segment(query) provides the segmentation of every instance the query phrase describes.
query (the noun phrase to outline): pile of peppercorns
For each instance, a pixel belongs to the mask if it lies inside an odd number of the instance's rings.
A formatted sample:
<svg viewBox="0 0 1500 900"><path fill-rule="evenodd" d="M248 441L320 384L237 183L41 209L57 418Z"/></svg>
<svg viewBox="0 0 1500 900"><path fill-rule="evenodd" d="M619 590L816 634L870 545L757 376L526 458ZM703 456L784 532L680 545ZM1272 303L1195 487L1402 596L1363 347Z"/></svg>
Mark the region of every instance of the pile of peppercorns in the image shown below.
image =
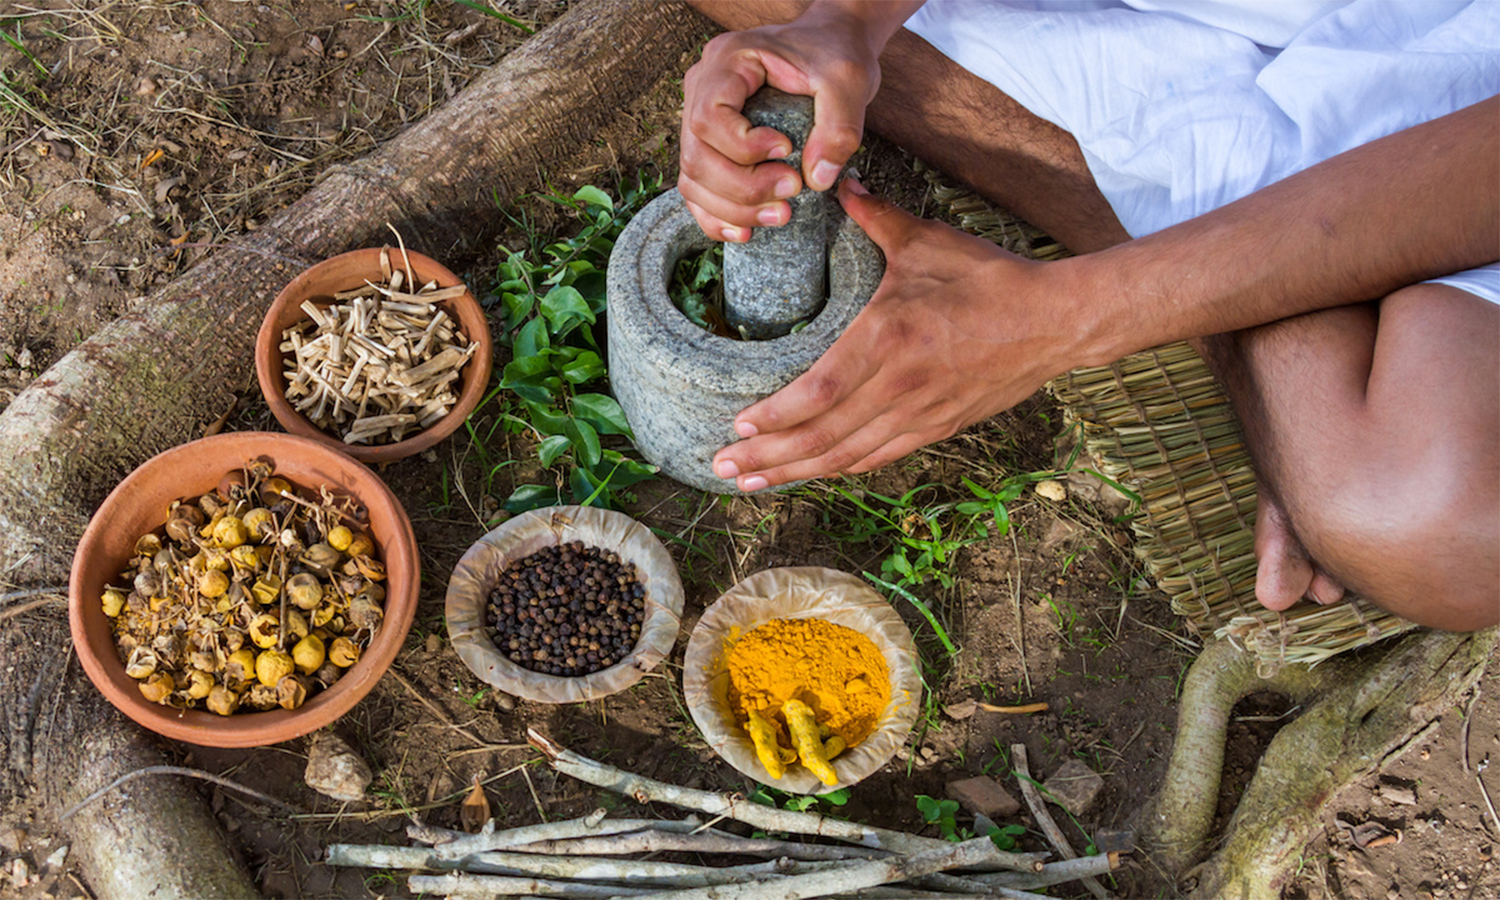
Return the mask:
<svg viewBox="0 0 1500 900"><path fill-rule="evenodd" d="M617 553L574 542L541 549L506 566L488 601L486 631L499 649L512 662L534 672L565 677L586 675L614 665L628 655L637 643L645 611L645 587L639 582L634 563L622 562Z"/></svg>

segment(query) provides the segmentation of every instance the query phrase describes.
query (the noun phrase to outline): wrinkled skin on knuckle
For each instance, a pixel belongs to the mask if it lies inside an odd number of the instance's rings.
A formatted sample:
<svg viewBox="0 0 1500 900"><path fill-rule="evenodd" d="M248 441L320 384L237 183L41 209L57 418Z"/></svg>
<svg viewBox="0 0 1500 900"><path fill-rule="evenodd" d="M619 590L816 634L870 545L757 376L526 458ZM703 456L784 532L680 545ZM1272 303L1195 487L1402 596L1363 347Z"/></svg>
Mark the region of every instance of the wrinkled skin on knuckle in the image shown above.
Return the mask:
<svg viewBox="0 0 1500 900"><path fill-rule="evenodd" d="M792 450L799 459L812 459L824 457L838 445L838 437L825 427L814 424L806 424L799 429L791 443Z"/></svg>

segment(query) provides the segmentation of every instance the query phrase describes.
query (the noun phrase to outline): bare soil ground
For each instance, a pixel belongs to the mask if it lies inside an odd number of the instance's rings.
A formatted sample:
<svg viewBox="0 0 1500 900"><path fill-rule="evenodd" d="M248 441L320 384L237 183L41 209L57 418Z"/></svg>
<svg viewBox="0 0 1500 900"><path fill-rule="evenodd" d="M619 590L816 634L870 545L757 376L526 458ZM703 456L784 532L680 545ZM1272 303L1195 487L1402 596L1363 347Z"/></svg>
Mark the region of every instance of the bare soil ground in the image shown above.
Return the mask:
<svg viewBox="0 0 1500 900"><path fill-rule="evenodd" d="M366 152L443 102L525 36L521 28L452 3L95 2L0 2L0 408L76 343L208 252L292 201L327 167ZM446 646L441 607L448 573L514 485L544 478L527 443L513 436L489 455L519 460L484 490L475 448L461 437L379 471L400 495L418 534L425 577L416 626L389 676L335 728L376 771L370 802L340 806L303 784L306 740L241 752L170 746L176 761L212 770L311 812L303 819L280 816L230 790L202 789L267 897L409 896L403 878L320 865L321 848L332 842L404 843L409 812L436 826L458 827L458 799L475 778L483 779L496 815L514 825L576 815L616 801L546 769L523 743L530 726L582 752L645 775L692 786L745 791L754 787L706 748L685 711L679 686L681 652L700 612L735 581L764 567L807 564L878 573L887 545L839 541L838 519L853 509L819 486L783 495L722 500L664 480L639 486L626 509L679 539L671 545L689 594L681 641L667 663L633 689L599 702L561 707L520 702L485 688ZM922 826L915 795L943 796L946 783L981 772L1009 777L1008 746L1024 741L1040 778L1076 757L1104 776L1103 795L1068 833L1080 845L1100 828L1127 828L1159 786L1172 744L1176 695L1195 643L1134 562L1126 523L1091 499L1082 479L1061 503L1027 493L1010 508L1015 528L958 551L953 589L923 588L962 652L948 661L913 608L901 607L923 647L935 696L907 748L857 789L840 815L913 831ZM1493 854L1498 829L1480 780L1500 745L1500 684L1491 672L1467 709L1452 712L1395 765L1335 798L1291 896L1384 900L1388 897L1476 898L1500 894ZM1058 466L1068 453L1058 407L1044 395L859 483L887 497L934 482L920 503L952 499L963 475L979 481ZM589 183L610 189L644 169L672 178L678 86L669 76L656 93L580 154L572 171L548 173L561 191ZM0 897L92 896L65 856L33 878L62 840L34 797L0 813ZM1230 737L1221 811L1227 815L1289 704L1261 696L1243 703ZM871 186L935 216L910 159L875 140L862 167ZM1049 712L1026 717L982 712L957 720L941 710L965 698L1000 703L1047 701ZM250 382L226 428L276 429ZM508 0L493 7L538 28L562 10L553 0ZM1118 877L1124 896L1171 896L1158 874L1135 864ZM484 293L504 247L474 259L446 261ZM1359 850L1348 827L1374 822L1400 839ZM569 227L541 203L521 209L537 229Z"/></svg>

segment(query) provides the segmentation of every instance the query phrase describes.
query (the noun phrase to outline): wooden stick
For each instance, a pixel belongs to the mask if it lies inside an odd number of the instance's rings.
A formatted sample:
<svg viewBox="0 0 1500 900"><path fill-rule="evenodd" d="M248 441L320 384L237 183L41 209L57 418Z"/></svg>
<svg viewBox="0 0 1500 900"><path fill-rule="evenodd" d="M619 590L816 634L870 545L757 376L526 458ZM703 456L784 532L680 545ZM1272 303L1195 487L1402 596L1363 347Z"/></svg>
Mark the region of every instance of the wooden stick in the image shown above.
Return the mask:
<svg viewBox="0 0 1500 900"><path fill-rule="evenodd" d="M1081 879L1087 876L1094 876L1106 874L1118 868L1120 864L1118 853L1112 852L1095 856L1087 856L1046 864L1041 873L1024 873L1008 872L973 874L964 877L989 885L1028 890Z"/></svg>
<svg viewBox="0 0 1500 900"><path fill-rule="evenodd" d="M1039 702L1014 706L1003 706L980 702L975 703L978 708L991 712L1007 714L1028 714L1048 711L1050 705L1046 702Z"/></svg>
<svg viewBox="0 0 1500 900"><path fill-rule="evenodd" d="M515 852L550 854L609 855L652 852L690 852L755 856L765 858L784 857L795 860L822 860L873 859L888 856L890 852L846 845L812 844L802 842L747 838L716 830L694 834L675 833L654 829L619 835L542 841L510 847Z"/></svg>
<svg viewBox="0 0 1500 900"><path fill-rule="evenodd" d="M490 897L507 894L528 897L535 896L607 900L614 897L630 897L651 892L649 888L635 888L541 879L462 873L439 875L411 875L407 884L413 894L432 894L467 897Z"/></svg>
<svg viewBox="0 0 1500 900"><path fill-rule="evenodd" d="M642 895L643 900L797 900L864 889L912 879L946 870L992 863L1000 852L987 836L959 843L944 842L946 846L906 856L839 865L838 868L768 881L739 883ZM991 895L1029 900L1039 900L1039 896L1001 887L993 887Z"/></svg>
<svg viewBox="0 0 1500 900"><path fill-rule="evenodd" d="M1056 852L1065 860L1077 859L1077 855L1050 814L1029 772L1026 746L1020 742L1012 745L1012 759L1024 799L1033 817ZM1100 900L1107 900L1109 893L1097 880L1090 876L1081 879L1090 892Z"/></svg>
<svg viewBox="0 0 1500 900"><path fill-rule="evenodd" d="M726 795L680 787L634 775L580 755L557 744L534 729L528 729L528 741L545 755L555 769L590 784L632 797L641 803L658 801L716 816L725 816L763 830L815 835L846 841L868 847L904 853L951 847L950 842L825 817L818 814L777 809L749 802L736 793ZM1009 854L991 861L998 867L1024 871L1039 871L1041 863L1032 857L1021 854Z"/></svg>
<svg viewBox="0 0 1500 900"><path fill-rule="evenodd" d="M484 831L441 844L433 848L436 855L443 859L457 859L474 853L512 848L538 842L555 843L569 838L589 837L597 839L659 827L664 829L653 833L662 834L667 830L688 832L702 825L696 818L680 822L670 822L665 820L631 819L602 820L591 815L575 819L525 826L498 831Z"/></svg>

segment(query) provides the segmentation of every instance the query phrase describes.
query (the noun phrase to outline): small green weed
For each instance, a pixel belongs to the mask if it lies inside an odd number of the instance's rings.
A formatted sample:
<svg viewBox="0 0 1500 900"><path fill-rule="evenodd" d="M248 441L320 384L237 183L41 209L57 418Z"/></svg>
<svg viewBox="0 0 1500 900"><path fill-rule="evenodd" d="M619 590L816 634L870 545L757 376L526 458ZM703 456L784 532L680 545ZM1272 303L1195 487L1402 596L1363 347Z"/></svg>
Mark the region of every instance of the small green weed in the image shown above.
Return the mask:
<svg viewBox="0 0 1500 900"><path fill-rule="evenodd" d="M848 788L841 788L824 794L810 795L800 795L792 794L761 784L748 798L750 801L766 806L797 811L816 810L819 806L841 807L847 804L850 795Z"/></svg>
<svg viewBox="0 0 1500 900"><path fill-rule="evenodd" d="M959 806L957 801L949 799L938 800L928 795L915 795L916 803L926 822L937 826L942 839L955 842L972 839L977 836L971 829L957 827L956 816ZM1008 851L1014 850L1017 846L1017 839L1027 831L1024 827L1016 824L1011 824L989 829L988 836L998 849Z"/></svg>

